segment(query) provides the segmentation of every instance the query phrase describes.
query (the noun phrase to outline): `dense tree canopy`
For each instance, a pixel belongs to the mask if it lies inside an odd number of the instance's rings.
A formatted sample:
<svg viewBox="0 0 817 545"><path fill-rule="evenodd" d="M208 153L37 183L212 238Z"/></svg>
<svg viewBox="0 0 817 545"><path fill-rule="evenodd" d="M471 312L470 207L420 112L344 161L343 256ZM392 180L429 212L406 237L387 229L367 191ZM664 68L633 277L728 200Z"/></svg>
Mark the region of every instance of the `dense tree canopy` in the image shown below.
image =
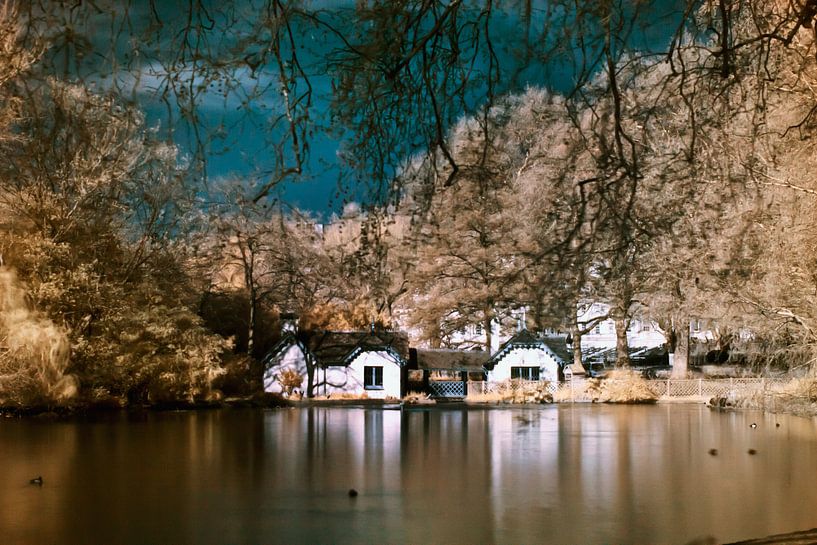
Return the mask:
<svg viewBox="0 0 817 545"><path fill-rule="evenodd" d="M176 10L155 2L4 2L0 15L0 248L3 296L0 305L0 399L52 403L74 396L119 402L209 398L230 349L259 358L277 337L276 315L295 311L307 329L415 326L425 341L444 345L464 325L488 326L515 308L526 307L535 328L562 327L579 340L591 324L577 322L575 308L590 299L608 303L619 334L619 363L626 364L626 325L637 314L661 323L680 362L688 354L689 319L707 318L722 338L744 338L762 365L812 365L817 347L815 304L813 138L816 113L815 2L747 0L566 2L495 1L306 3L281 0L188 3ZM339 180L338 199L359 200L339 219L318 218L278 200L282 184L313 176L322 167ZM247 167L235 181L208 179L206 163L244 144ZM235 135L255 125L258 142Z"/></svg>

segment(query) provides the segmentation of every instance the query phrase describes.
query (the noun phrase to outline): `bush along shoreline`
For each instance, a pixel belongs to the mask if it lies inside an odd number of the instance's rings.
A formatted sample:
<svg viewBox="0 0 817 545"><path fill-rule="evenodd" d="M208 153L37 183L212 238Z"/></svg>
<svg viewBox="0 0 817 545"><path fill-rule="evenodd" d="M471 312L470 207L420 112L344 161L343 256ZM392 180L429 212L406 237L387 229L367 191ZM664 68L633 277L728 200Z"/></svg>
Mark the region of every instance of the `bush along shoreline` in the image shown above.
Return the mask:
<svg viewBox="0 0 817 545"><path fill-rule="evenodd" d="M714 409L750 409L763 411L776 414L788 414L803 417L817 417L817 378L808 377L804 378L794 378L787 382L762 392L742 393L733 392L712 397L706 404Z"/></svg>
<svg viewBox="0 0 817 545"><path fill-rule="evenodd" d="M133 403L129 404L122 401L110 399L105 401L76 399L64 404L0 405L0 416L7 417L53 417L57 418L77 416L96 413L115 412L199 410L206 410L240 408L252 408L261 409L293 407L297 404L277 394L263 392L252 395L205 400L185 400L167 401L152 403Z"/></svg>

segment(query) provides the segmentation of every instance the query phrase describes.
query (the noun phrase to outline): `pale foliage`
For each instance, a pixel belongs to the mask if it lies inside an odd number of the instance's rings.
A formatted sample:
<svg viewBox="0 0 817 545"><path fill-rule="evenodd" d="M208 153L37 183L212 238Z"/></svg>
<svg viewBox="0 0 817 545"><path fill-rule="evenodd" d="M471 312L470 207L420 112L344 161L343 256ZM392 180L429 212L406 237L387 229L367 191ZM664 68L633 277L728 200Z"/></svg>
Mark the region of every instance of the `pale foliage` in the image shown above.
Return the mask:
<svg viewBox="0 0 817 545"><path fill-rule="evenodd" d="M498 384L491 392L469 394L466 399L467 402L478 403L528 404L539 404L550 403L554 401L554 396L550 388L550 383L547 381L527 381L516 379L509 379Z"/></svg>
<svg viewBox="0 0 817 545"><path fill-rule="evenodd" d="M287 397L291 396L295 389L300 387L303 381L303 376L296 370L291 368L287 368L280 373L278 380L282 387Z"/></svg>
<svg viewBox="0 0 817 545"><path fill-rule="evenodd" d="M173 147L156 141L154 133L145 127L143 115L111 95L97 94L83 85L27 75L17 75L30 85L7 85L3 96L20 106L12 120L15 138L0 139L7 160L0 168L0 255L6 264L14 266L22 282L18 283L4 271L3 345L3 402L16 404L63 403L78 393L79 399L117 403L190 401L210 398L213 379L222 373L221 357L231 346L226 340L206 330L191 308L195 298L181 265L186 253L184 243L168 241L168 233L183 234L178 220L188 194L180 175L182 166ZM25 306L21 306L22 286L26 285Z"/></svg>
<svg viewBox="0 0 817 545"><path fill-rule="evenodd" d="M309 331L316 330L343 331L354 331L367 330L373 325L377 328L387 328L391 325L388 317L383 311L376 308L372 302L364 298L351 301L341 301L334 303L318 304L308 309L302 316L300 322L302 329Z"/></svg>
<svg viewBox="0 0 817 545"><path fill-rule="evenodd" d="M76 395L78 384L75 376L66 374L70 355L70 345L66 331L31 308L29 295L19 281L14 270L0 266L0 405L28 405L49 404L65 402Z"/></svg>
<svg viewBox="0 0 817 545"><path fill-rule="evenodd" d="M598 387L598 396L594 398L595 401L609 403L649 403L654 402L658 399L655 394L649 387L648 383L642 378L641 374L635 371L623 370L615 370L610 372L608 376L601 381Z"/></svg>

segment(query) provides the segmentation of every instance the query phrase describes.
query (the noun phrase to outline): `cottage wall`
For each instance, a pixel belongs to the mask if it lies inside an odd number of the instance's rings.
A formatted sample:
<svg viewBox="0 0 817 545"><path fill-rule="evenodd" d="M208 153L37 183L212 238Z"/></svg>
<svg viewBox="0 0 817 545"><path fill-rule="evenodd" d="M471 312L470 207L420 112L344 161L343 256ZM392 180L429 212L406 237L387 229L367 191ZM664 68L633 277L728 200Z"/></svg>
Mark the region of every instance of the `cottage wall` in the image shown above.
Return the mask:
<svg viewBox="0 0 817 545"><path fill-rule="evenodd" d="M511 367L531 367L538 366L540 370L540 380L558 381L558 363L552 356L545 351L539 348L520 348L511 349L504 357L503 356L495 366L493 370L488 373L488 381L500 382L511 378Z"/></svg>
<svg viewBox="0 0 817 545"><path fill-rule="evenodd" d="M363 352L346 367L330 367L325 370L326 386L321 385L315 392L319 395L330 395L339 393L358 394L366 393L367 397L374 399L383 399L387 397L400 398L401 386L401 368L393 356L386 352ZM383 367L383 389L365 389L364 384L364 370L366 366ZM319 370L319 375L323 380L324 370Z"/></svg>
<svg viewBox="0 0 817 545"><path fill-rule="evenodd" d="M296 344L291 344L285 351L275 364L266 369L264 375L264 386L265 392L279 393L283 393L283 388L278 379L283 371L287 369L295 369L302 377L302 381L300 391L305 395L308 381L306 359L304 354L300 347Z"/></svg>

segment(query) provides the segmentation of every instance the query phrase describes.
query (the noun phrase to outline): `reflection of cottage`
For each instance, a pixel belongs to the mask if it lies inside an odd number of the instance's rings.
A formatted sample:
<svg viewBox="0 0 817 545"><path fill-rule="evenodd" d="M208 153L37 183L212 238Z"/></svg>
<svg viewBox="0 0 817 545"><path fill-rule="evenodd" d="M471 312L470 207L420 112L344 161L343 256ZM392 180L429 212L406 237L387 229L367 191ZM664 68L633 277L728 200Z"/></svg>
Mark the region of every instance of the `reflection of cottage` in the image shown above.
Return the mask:
<svg viewBox="0 0 817 545"><path fill-rule="evenodd" d="M500 382L510 379L516 379L532 381L545 381L556 382L564 379L564 369L571 361L571 355L566 345L564 337L540 337L526 330L522 330L504 343L485 365L489 382Z"/></svg>
<svg viewBox="0 0 817 545"><path fill-rule="evenodd" d="M299 336L287 335L265 359L265 391L281 391L280 375L287 368L297 370L303 377L301 389L305 394L308 387L308 370L313 369L313 394L331 396L337 394L365 395L371 399L400 398L404 393L402 388L405 362L408 354L408 340L405 334L389 332L318 332L309 335L305 343L298 340Z"/></svg>
<svg viewBox="0 0 817 545"><path fill-rule="evenodd" d="M468 380L479 381L484 381L484 366L489 356L488 352L482 351L469 351L445 349L412 349L408 368L421 372L424 389L434 398L462 399L467 395L467 384Z"/></svg>

